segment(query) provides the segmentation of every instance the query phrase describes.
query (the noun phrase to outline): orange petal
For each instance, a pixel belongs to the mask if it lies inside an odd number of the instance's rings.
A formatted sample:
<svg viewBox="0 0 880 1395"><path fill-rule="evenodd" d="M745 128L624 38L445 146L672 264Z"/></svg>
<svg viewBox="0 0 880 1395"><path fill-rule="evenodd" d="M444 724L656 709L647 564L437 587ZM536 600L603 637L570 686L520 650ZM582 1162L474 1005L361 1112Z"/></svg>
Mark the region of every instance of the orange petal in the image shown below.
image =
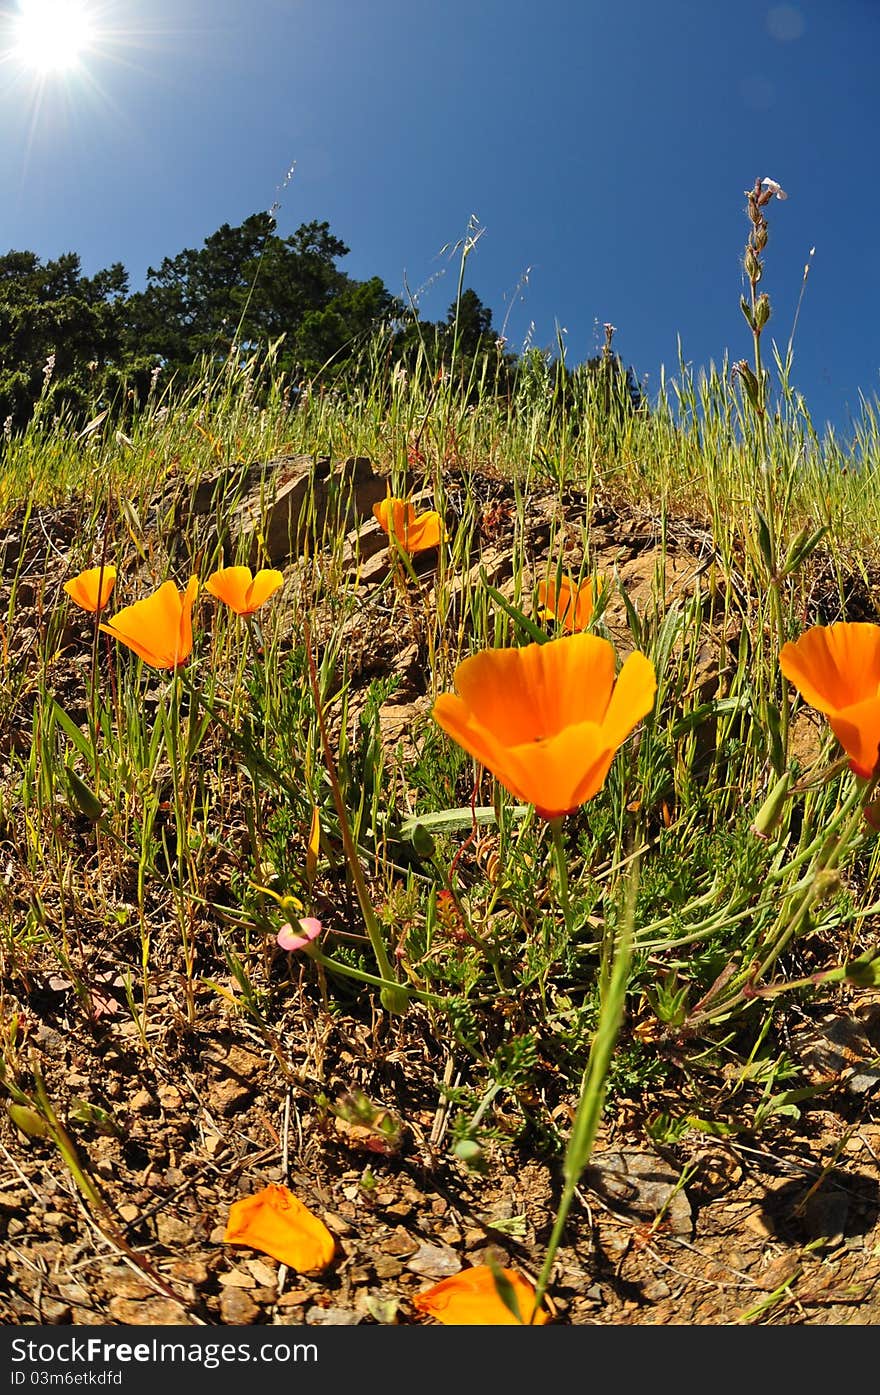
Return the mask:
<svg viewBox="0 0 880 1395"><path fill-rule="evenodd" d="M782 672L794 685L807 703L824 713L836 712L877 696L880 691L880 626L866 623L840 623L828 627L816 626L808 630L795 642L787 642L781 650L779 661Z"/></svg>
<svg viewBox="0 0 880 1395"><path fill-rule="evenodd" d="M603 729L591 722L568 727L547 741L515 747L506 752L506 771L498 777L521 799L534 804L541 818L551 819L573 812L602 788L616 750L605 742Z"/></svg>
<svg viewBox="0 0 880 1395"><path fill-rule="evenodd" d="M438 512L429 510L419 515L411 503L391 495L373 506L373 513L386 533L393 534L395 539L404 550L412 554L438 546L445 533L443 522Z"/></svg>
<svg viewBox="0 0 880 1395"><path fill-rule="evenodd" d="M240 615L253 614L283 583L283 573L274 569L262 569L253 577L250 568L245 566L234 566L217 570L205 583L205 589Z"/></svg>
<svg viewBox="0 0 880 1395"><path fill-rule="evenodd" d="M335 1240L325 1225L282 1184L270 1184L260 1192L233 1203L230 1210L224 1239L226 1243L247 1245L269 1255L299 1272L308 1273L323 1270L331 1263L335 1249Z"/></svg>
<svg viewBox="0 0 880 1395"><path fill-rule="evenodd" d="M602 726L603 735L607 744L615 750L621 745L642 718L649 713L654 703L657 685L653 663L644 655L636 651L629 655L618 674Z"/></svg>
<svg viewBox="0 0 880 1395"><path fill-rule="evenodd" d="M182 597L173 581L167 581L152 595L117 612L107 624L101 624L99 628L122 642L153 668L175 668L184 663L192 651L193 641L191 613L198 587L198 579L192 576Z"/></svg>
<svg viewBox="0 0 880 1395"><path fill-rule="evenodd" d="M491 1268L485 1264L464 1270L443 1280L413 1299L414 1307L445 1325L522 1325L530 1322L536 1296L534 1287L514 1270L504 1268L501 1272L513 1291L521 1314L521 1322L500 1297ZM542 1307L535 1315L533 1325L545 1325L548 1321L548 1315Z"/></svg>
<svg viewBox="0 0 880 1395"><path fill-rule="evenodd" d="M610 642L595 635L579 634L517 649L485 650L463 661L455 671L455 684L477 722L488 728L502 744L509 745L546 739L569 725L590 721L599 723L603 720L614 686L615 654Z"/></svg>
<svg viewBox="0 0 880 1395"><path fill-rule="evenodd" d="M592 617L594 606L594 581L589 578L576 587L571 578L566 576L561 579L558 589L553 579L538 584L538 601L543 608L542 618L555 618L568 632L572 633L586 629Z"/></svg>
<svg viewBox="0 0 880 1395"><path fill-rule="evenodd" d="M82 608L93 613L104 608L115 585L117 574L116 567L108 564L103 567L87 569L65 583L63 588L75 603Z"/></svg>
<svg viewBox="0 0 880 1395"><path fill-rule="evenodd" d="M829 725L849 758L854 772L867 780L872 776L877 765L880 752L880 698L875 697L845 709L828 715Z"/></svg>

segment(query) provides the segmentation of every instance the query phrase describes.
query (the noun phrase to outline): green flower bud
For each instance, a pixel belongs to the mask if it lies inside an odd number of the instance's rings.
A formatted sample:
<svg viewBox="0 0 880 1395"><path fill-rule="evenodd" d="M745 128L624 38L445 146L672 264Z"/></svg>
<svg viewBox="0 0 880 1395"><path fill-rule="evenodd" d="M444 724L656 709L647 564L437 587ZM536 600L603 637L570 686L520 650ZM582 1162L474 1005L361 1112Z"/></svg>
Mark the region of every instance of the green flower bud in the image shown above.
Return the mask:
<svg viewBox="0 0 880 1395"><path fill-rule="evenodd" d="M66 763L65 767L69 796L69 802L74 810L82 814L92 823L97 823L103 818L105 811L103 803L91 788L81 778L70 765Z"/></svg>
<svg viewBox="0 0 880 1395"><path fill-rule="evenodd" d="M751 831L759 838L766 841L781 823L785 802L788 796L791 780L791 773L787 770L776 782L763 803L751 827Z"/></svg>

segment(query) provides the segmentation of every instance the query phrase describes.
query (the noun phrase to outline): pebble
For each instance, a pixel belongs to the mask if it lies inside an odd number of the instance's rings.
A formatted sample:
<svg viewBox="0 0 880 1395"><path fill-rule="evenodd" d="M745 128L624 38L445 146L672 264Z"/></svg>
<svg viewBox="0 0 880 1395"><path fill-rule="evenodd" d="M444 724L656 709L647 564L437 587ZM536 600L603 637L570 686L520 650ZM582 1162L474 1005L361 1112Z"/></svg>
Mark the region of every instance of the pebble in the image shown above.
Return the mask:
<svg viewBox="0 0 880 1395"><path fill-rule="evenodd" d="M158 1296L142 1300L114 1297L109 1303L110 1314L117 1322L128 1325L161 1326L180 1326L183 1319L183 1311L180 1304Z"/></svg>
<svg viewBox="0 0 880 1395"><path fill-rule="evenodd" d="M439 1280L459 1272L462 1267L461 1259L455 1251L448 1247L422 1243L407 1263L406 1268L421 1277Z"/></svg>
<svg viewBox="0 0 880 1395"><path fill-rule="evenodd" d="M224 1322L233 1325L250 1325L254 1323L261 1313L257 1305L247 1293L238 1288L231 1287L225 1289L221 1295L220 1302L220 1314Z"/></svg>
<svg viewBox="0 0 880 1395"><path fill-rule="evenodd" d="M314 1306L306 1311L306 1321L308 1325L335 1326L352 1326L360 1323L362 1317L355 1310L338 1307L323 1308Z"/></svg>

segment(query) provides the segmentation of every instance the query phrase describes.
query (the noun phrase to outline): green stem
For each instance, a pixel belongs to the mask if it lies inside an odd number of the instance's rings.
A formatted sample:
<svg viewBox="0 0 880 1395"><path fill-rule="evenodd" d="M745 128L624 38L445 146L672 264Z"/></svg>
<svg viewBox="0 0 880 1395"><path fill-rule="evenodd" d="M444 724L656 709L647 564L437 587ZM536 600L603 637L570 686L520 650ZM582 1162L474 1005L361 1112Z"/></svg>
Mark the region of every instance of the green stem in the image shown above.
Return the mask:
<svg viewBox="0 0 880 1395"><path fill-rule="evenodd" d="M380 927L373 908L347 815L326 726L308 624L305 624L305 642L310 684L312 690L326 768L329 776L347 863L352 876L365 925L382 979L397 984L395 988L383 987L380 997L383 1005L389 1012L405 1012L410 990L402 985L390 962Z"/></svg>
<svg viewBox="0 0 880 1395"><path fill-rule="evenodd" d="M562 837L563 817L557 817L549 821L549 827L551 832L554 861L557 876L559 901L568 933L572 933L573 925L573 916L569 892L569 885L567 861Z"/></svg>
<svg viewBox="0 0 880 1395"><path fill-rule="evenodd" d="M630 888L626 920L616 948L609 978L602 996L599 1019L583 1081L563 1165L564 1187L541 1272L537 1281L532 1320L538 1311L548 1286L556 1255L580 1178L591 1155L601 1115L611 1061L622 1019L632 955L632 930L634 914L634 881Z"/></svg>

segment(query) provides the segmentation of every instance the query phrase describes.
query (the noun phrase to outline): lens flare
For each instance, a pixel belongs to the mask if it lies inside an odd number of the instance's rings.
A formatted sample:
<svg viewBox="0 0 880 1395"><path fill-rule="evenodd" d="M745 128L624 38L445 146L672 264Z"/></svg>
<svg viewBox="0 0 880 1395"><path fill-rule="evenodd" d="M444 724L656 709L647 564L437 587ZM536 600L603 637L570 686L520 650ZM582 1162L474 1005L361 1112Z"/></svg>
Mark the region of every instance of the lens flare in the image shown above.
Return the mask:
<svg viewBox="0 0 880 1395"><path fill-rule="evenodd" d="M20 0L20 12L15 22L13 54L21 65L42 73L73 68L96 36L87 6L79 0Z"/></svg>

